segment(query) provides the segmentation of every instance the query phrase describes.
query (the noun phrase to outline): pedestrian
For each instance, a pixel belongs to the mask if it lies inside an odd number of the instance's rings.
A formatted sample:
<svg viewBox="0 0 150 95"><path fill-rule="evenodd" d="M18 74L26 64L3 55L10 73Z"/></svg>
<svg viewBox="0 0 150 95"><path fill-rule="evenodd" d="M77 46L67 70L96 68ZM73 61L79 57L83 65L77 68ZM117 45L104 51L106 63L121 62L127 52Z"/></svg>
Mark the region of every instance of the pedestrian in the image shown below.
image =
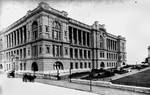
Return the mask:
<svg viewBox="0 0 150 95"><path fill-rule="evenodd" d="M27 74L25 74L27 73L23 74L23 82L27 82Z"/></svg>

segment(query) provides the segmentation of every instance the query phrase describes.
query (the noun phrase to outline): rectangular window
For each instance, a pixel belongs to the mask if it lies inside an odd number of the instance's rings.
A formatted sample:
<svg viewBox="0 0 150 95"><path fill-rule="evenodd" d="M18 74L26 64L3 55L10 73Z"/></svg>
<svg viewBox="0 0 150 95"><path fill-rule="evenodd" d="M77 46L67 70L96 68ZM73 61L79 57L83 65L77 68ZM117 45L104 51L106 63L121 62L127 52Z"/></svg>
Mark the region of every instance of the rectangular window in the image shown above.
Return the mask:
<svg viewBox="0 0 150 95"><path fill-rule="evenodd" d="M60 55L60 53L59 46L56 46L56 56L59 57Z"/></svg>
<svg viewBox="0 0 150 95"><path fill-rule="evenodd" d="M50 53L50 45L46 45L46 53Z"/></svg>
<svg viewBox="0 0 150 95"><path fill-rule="evenodd" d="M78 69L78 63L75 63L75 68Z"/></svg>
<svg viewBox="0 0 150 95"><path fill-rule="evenodd" d="M87 63L85 61L84 66L86 69L87 67Z"/></svg>
<svg viewBox="0 0 150 95"><path fill-rule="evenodd" d="M42 25L40 25L39 28L39 32L42 32Z"/></svg>
<svg viewBox="0 0 150 95"><path fill-rule="evenodd" d="M70 69L73 69L73 63L71 61L70 65Z"/></svg>
<svg viewBox="0 0 150 95"><path fill-rule="evenodd" d="M72 27L69 26L69 40L71 44L72 42Z"/></svg>
<svg viewBox="0 0 150 95"><path fill-rule="evenodd" d="M67 31L64 31L64 35L67 36Z"/></svg>
<svg viewBox="0 0 150 95"><path fill-rule="evenodd" d="M91 56L91 53L89 49L88 53L88 57L90 60Z"/></svg>
<svg viewBox="0 0 150 95"><path fill-rule="evenodd" d="M28 33L28 42L30 38L30 31L26 32Z"/></svg>
<svg viewBox="0 0 150 95"><path fill-rule="evenodd" d="M28 55L30 55L30 46L28 49Z"/></svg>
<svg viewBox="0 0 150 95"><path fill-rule="evenodd" d="M84 50L84 58L87 58L87 52L88 51Z"/></svg>
<svg viewBox="0 0 150 95"><path fill-rule="evenodd" d="M78 30L78 35L79 45L81 45L82 44L81 39L82 39L81 34L81 30Z"/></svg>
<svg viewBox="0 0 150 95"><path fill-rule="evenodd" d="M74 49L70 48L70 58L73 58L73 50Z"/></svg>
<svg viewBox="0 0 150 95"><path fill-rule="evenodd" d="M83 58L82 49L79 50L80 58Z"/></svg>
<svg viewBox="0 0 150 95"><path fill-rule="evenodd" d="M74 44L77 44L77 29L75 28L73 28L73 34Z"/></svg>
<svg viewBox="0 0 150 95"><path fill-rule="evenodd" d="M88 31L87 34L87 43L88 47L90 44L89 40L90 42L90 36L89 38L90 35Z"/></svg>
<svg viewBox="0 0 150 95"><path fill-rule="evenodd" d="M45 25L45 28L46 32L49 32L49 26Z"/></svg>
<svg viewBox="0 0 150 95"><path fill-rule="evenodd" d="M55 58L55 45L53 45L53 55Z"/></svg>
<svg viewBox="0 0 150 95"><path fill-rule="evenodd" d="M80 68L83 68L83 63L81 61L80 66Z"/></svg>
<svg viewBox="0 0 150 95"><path fill-rule="evenodd" d="M75 58L78 58L78 49L75 49Z"/></svg>
<svg viewBox="0 0 150 95"><path fill-rule="evenodd" d="M86 45L86 39L85 35L86 35L84 30L83 32L83 45Z"/></svg>
<svg viewBox="0 0 150 95"><path fill-rule="evenodd" d="M24 58L26 58L26 48L23 49L24 53Z"/></svg>
<svg viewBox="0 0 150 95"><path fill-rule="evenodd" d="M43 49L41 44L39 47L39 54L42 54Z"/></svg>
<svg viewBox="0 0 150 95"><path fill-rule="evenodd" d="M22 70L22 63L20 63L20 70Z"/></svg>
<svg viewBox="0 0 150 95"><path fill-rule="evenodd" d="M89 61L88 67L91 68L91 63Z"/></svg>
<svg viewBox="0 0 150 95"><path fill-rule="evenodd" d="M63 55L63 51L62 46L59 46L59 56L62 56Z"/></svg>
<svg viewBox="0 0 150 95"><path fill-rule="evenodd" d="M68 47L65 47L65 55L68 55Z"/></svg>
<svg viewBox="0 0 150 95"><path fill-rule="evenodd" d="M55 30L53 30L53 39L58 40L59 38L59 31Z"/></svg>
<svg viewBox="0 0 150 95"><path fill-rule="evenodd" d="M33 46L32 47L32 54L34 57L38 55L38 50L37 45Z"/></svg>
<svg viewBox="0 0 150 95"><path fill-rule="evenodd" d="M24 63L24 70L26 70L26 63Z"/></svg>
<svg viewBox="0 0 150 95"><path fill-rule="evenodd" d="M22 49L20 49L20 58L22 58Z"/></svg>

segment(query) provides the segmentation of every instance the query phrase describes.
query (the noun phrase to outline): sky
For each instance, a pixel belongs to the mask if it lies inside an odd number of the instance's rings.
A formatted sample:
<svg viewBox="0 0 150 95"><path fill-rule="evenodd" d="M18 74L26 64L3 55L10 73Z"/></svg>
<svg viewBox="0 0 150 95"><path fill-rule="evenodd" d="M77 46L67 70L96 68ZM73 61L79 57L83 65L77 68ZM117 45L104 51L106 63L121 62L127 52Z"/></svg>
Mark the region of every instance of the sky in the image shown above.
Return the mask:
<svg viewBox="0 0 150 95"><path fill-rule="evenodd" d="M149 45L150 47L150 0L1 0L0 3L0 30L7 27L8 26L26 14L28 10L31 10L37 7L38 3L41 1L47 2L51 7L61 11L63 10L67 12L68 12L68 16L72 18L82 22L86 24L91 25L95 22L93 21L99 21L100 24L105 24L105 29L106 27L107 32L116 35L120 35L126 38L126 44L127 60L127 64L136 64L137 61L138 65L140 63L148 56L148 51L147 49Z"/></svg>

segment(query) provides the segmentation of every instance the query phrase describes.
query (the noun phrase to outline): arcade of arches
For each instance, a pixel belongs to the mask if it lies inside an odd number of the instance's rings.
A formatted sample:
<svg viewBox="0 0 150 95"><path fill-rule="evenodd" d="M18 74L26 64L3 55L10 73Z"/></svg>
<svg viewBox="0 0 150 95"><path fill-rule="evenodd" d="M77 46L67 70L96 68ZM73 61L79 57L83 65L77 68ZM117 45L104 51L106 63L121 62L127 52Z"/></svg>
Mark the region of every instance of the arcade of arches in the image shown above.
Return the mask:
<svg viewBox="0 0 150 95"><path fill-rule="evenodd" d="M63 70L64 69L63 64L59 61L55 62L53 65L53 69L56 70Z"/></svg>

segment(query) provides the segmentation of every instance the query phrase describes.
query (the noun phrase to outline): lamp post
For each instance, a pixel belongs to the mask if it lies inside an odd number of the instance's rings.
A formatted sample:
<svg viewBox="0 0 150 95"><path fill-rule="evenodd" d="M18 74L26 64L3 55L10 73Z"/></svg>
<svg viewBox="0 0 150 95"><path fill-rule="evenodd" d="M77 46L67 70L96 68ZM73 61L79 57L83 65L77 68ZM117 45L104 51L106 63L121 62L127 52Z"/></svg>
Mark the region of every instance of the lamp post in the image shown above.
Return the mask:
<svg viewBox="0 0 150 95"><path fill-rule="evenodd" d="M90 71L90 91L92 91L92 78L93 74L92 73L92 68Z"/></svg>
<svg viewBox="0 0 150 95"><path fill-rule="evenodd" d="M69 80L71 83L71 67L69 70Z"/></svg>

